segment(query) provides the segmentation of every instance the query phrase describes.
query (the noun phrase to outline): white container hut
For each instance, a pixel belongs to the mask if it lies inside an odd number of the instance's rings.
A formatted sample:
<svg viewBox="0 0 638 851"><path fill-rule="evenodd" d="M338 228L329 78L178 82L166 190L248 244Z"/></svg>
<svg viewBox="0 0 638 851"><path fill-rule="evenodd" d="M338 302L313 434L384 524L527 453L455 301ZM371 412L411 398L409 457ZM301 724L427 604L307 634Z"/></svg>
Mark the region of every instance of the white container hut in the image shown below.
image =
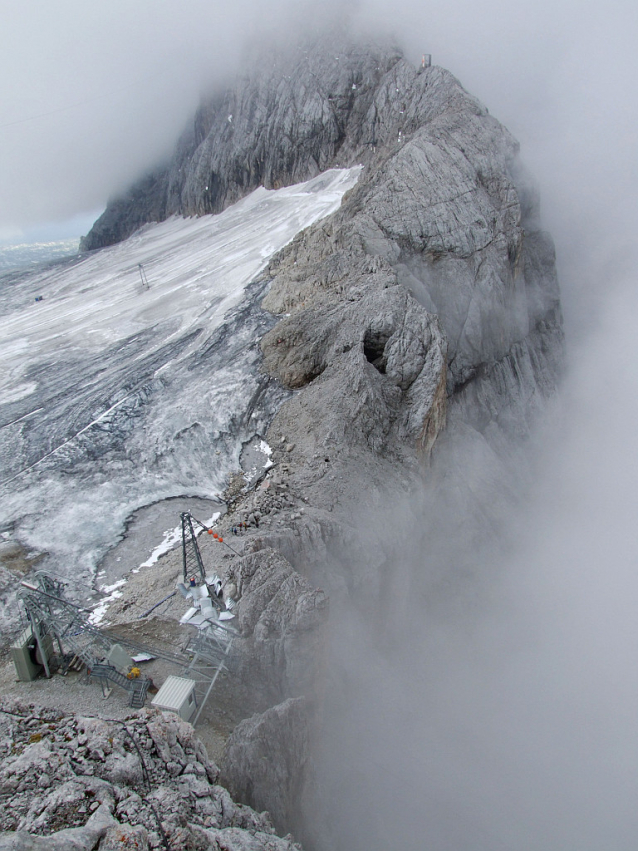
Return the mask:
<svg viewBox="0 0 638 851"><path fill-rule="evenodd" d="M195 692L196 682L188 678L170 675L166 680L152 701L152 705L160 709L175 712L185 721L190 721L196 708L196 701Z"/></svg>

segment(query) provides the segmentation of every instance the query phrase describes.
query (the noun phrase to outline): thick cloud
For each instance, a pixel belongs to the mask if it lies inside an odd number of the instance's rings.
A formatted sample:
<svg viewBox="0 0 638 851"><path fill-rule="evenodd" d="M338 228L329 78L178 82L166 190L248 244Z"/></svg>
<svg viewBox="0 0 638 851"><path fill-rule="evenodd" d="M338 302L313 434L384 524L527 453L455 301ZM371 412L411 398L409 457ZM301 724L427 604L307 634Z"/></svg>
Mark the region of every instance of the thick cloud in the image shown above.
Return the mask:
<svg viewBox="0 0 638 851"><path fill-rule="evenodd" d="M3 166L0 184L0 238L32 225L67 218L103 207L111 194L118 192L150 166L168 154L188 117L193 113L201 93L235 75L251 57L246 45L261 39L274 40L297 28L306 4L283 1L259 5L252 0L190 0L186 4L171 0L134 0L94 4L70 0L49 4L31 2L16 4L1 0L2 27L0 31L0 160ZM320 18L333 14L329 4L323 4Z"/></svg>
<svg viewBox="0 0 638 851"><path fill-rule="evenodd" d="M252 57L245 45L252 41L287 41L301 28L315 30L338 15L348 15L359 29L395 31L417 63L423 50L432 53L435 61L448 67L521 139L525 155L542 184L548 223L555 226L575 217L591 229L599 216L621 218L629 211L616 209L629 181L635 181L636 116L632 106L637 64L633 50L637 12L630 2L591 3L562 0L522 4L496 0L476 4L463 0L420 2L413 0L316 3L283 0L261 5L252 0L191 0L187 3L113 0L105 5L66 0L54 4L1 2L3 26L0 32L0 229L21 228L98 209L149 165L166 155L196 104L201 91L235 74Z"/></svg>

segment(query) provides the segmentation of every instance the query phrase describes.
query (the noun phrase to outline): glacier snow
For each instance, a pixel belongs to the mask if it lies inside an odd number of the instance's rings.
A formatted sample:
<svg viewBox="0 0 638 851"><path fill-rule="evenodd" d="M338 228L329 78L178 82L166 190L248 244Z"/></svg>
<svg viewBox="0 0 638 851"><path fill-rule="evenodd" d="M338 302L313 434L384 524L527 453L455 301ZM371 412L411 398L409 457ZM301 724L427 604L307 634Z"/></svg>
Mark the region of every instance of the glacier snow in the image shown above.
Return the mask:
<svg viewBox="0 0 638 851"><path fill-rule="evenodd" d="M277 321L258 306L268 282L259 277L271 257L300 231L338 208L344 193L358 181L359 168L328 171L304 183L274 191L259 189L219 215L189 219L177 218L144 227L123 243L41 270L0 279L0 306L4 317L0 348L0 531L48 557L43 564L72 579L78 595L91 584L100 559L124 532L126 519L139 507L182 494L212 498L220 496L233 472L239 470L242 445L261 436L286 392L260 371L259 338ZM139 263L149 283L144 287Z"/></svg>

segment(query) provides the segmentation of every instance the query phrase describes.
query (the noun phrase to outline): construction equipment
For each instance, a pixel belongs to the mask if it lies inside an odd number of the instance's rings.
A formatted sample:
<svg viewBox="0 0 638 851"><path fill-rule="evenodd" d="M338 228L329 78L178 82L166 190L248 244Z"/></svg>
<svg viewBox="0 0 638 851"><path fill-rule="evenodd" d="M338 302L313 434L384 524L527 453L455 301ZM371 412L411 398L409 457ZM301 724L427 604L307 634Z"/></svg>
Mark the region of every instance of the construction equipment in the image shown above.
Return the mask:
<svg viewBox="0 0 638 851"><path fill-rule="evenodd" d="M189 678L170 675L166 680L152 701L152 705L162 710L175 712L185 721L189 721L197 708L195 692L196 682Z"/></svg>
<svg viewBox="0 0 638 851"><path fill-rule="evenodd" d="M176 667L183 677L195 683L191 691L195 703L193 724L197 722L219 675L226 668L236 631L219 622L212 606L201 610L205 615L196 623L187 624L195 631L183 654L166 652L136 644L113 632L104 633L89 621L90 611L64 599L65 582L44 571L37 571L32 582L22 582L20 595L29 624L13 654L17 672L21 679L34 679L43 666L46 677L51 677L54 670L61 669L64 673L79 661L86 666L88 677L100 683L103 695L107 697L113 684L128 693L128 705L138 709L144 705L151 680L141 674L125 647L131 651L150 650L154 657L160 658ZM207 593L208 586L204 584L193 590ZM185 528L192 530L190 522Z"/></svg>
<svg viewBox="0 0 638 851"><path fill-rule="evenodd" d="M184 669L182 677L169 677L153 701L153 705L176 712L185 720L192 720L191 724L196 725L217 680L222 671L226 669L228 659L236 632L231 628L213 622L205 624L197 629L194 641L190 646L193 656L188 667Z"/></svg>
<svg viewBox="0 0 638 851"><path fill-rule="evenodd" d="M191 599L192 606L181 622L196 629L195 639L188 645L194 657L185 672L185 677L197 683L194 693L197 709L192 723L196 724L220 673L225 669L236 632L222 621L224 611L227 618L233 618L230 609L234 607L234 602L229 600L224 604L221 594L222 582L216 573L207 576L199 548L195 526L213 536L217 541L224 543L223 538L187 511L180 514L182 526L183 582L177 586L184 599ZM233 548L226 544L234 553Z"/></svg>

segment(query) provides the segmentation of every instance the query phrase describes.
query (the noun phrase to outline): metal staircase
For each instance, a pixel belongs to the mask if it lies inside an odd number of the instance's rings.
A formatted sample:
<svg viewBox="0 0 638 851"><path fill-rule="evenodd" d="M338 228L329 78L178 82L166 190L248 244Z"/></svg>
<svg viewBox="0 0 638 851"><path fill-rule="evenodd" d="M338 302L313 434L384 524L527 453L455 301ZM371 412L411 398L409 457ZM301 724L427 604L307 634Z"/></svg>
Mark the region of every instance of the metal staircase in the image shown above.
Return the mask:
<svg viewBox="0 0 638 851"><path fill-rule="evenodd" d="M104 691L106 681L110 681L128 692L128 705L134 708L143 708L145 701L147 692L150 685L150 680L146 678L130 678L118 671L114 666L104 663L98 663L93 665L89 672L90 677L99 680Z"/></svg>

